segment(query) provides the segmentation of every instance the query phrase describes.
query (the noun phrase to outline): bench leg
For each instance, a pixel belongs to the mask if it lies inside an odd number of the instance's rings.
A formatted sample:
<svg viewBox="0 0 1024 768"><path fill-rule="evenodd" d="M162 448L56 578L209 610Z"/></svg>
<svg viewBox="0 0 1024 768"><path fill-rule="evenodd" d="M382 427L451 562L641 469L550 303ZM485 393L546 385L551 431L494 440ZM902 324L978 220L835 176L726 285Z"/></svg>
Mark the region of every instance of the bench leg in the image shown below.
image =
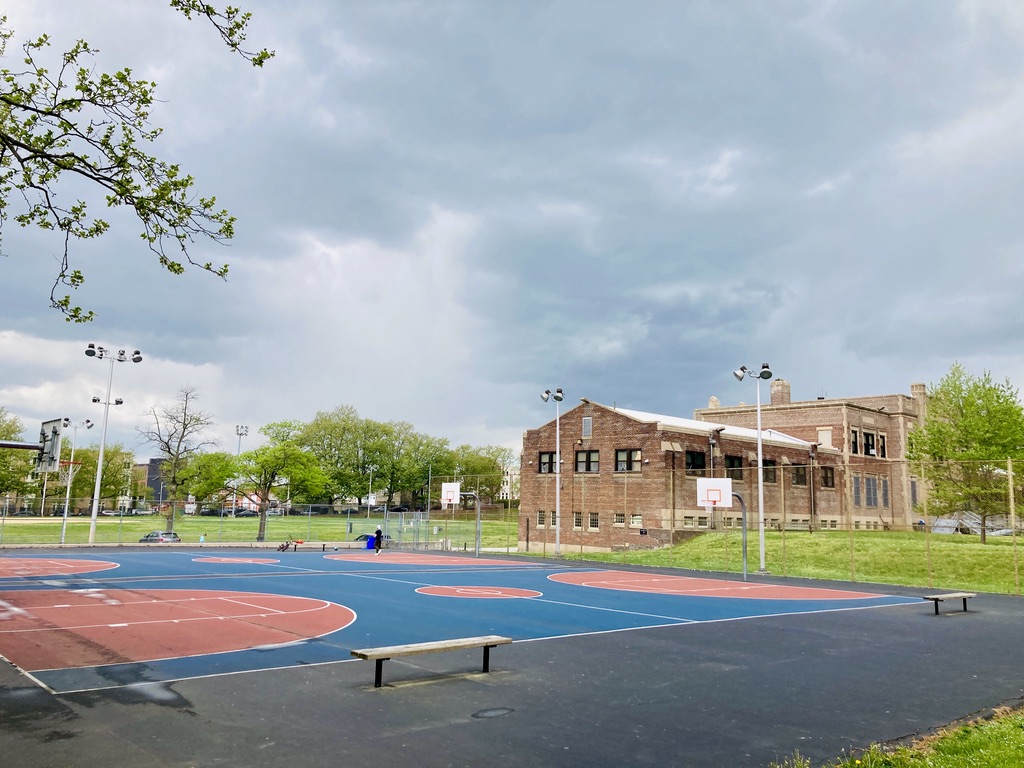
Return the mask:
<svg viewBox="0 0 1024 768"><path fill-rule="evenodd" d="M483 667L482 671L485 673L489 673L489 653L492 646L483 646Z"/></svg>
<svg viewBox="0 0 1024 768"><path fill-rule="evenodd" d="M374 687L378 688L382 686L382 668L384 659L375 659L375 670Z"/></svg>
<svg viewBox="0 0 1024 768"><path fill-rule="evenodd" d="M964 597L966 598L963 598L963 611L967 613L967 602L968 598Z"/></svg>
<svg viewBox="0 0 1024 768"><path fill-rule="evenodd" d="M939 615L939 600L934 600L935 610L935 615Z"/></svg>

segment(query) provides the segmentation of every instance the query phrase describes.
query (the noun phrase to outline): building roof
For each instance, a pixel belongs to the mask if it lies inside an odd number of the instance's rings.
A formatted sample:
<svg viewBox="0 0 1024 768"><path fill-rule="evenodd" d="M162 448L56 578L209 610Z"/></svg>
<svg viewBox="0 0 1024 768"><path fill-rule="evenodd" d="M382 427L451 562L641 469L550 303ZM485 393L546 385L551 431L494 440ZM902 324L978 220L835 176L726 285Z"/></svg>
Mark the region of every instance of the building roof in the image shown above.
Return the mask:
<svg viewBox="0 0 1024 768"><path fill-rule="evenodd" d="M635 420L647 423L656 423L660 427L672 430L683 430L707 434L717 430L728 436L753 440L757 440L757 430L748 428L686 418L606 406L602 408L619 413ZM789 445L795 447L810 448L812 443L775 430L762 429L762 442L770 441L776 444Z"/></svg>

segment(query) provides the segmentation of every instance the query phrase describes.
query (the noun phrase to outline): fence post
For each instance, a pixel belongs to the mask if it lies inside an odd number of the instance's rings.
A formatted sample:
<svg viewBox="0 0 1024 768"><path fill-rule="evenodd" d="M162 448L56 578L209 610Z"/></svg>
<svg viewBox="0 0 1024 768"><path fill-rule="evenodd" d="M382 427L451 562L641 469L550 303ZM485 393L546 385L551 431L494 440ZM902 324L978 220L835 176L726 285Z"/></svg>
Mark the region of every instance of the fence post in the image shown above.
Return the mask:
<svg viewBox="0 0 1024 768"><path fill-rule="evenodd" d="M1010 522L1013 540L1013 554L1015 585L1015 595L1020 597L1020 586L1016 527L1015 504L1013 472L1013 465L1012 458L1007 458L1007 470L1009 498Z"/></svg>

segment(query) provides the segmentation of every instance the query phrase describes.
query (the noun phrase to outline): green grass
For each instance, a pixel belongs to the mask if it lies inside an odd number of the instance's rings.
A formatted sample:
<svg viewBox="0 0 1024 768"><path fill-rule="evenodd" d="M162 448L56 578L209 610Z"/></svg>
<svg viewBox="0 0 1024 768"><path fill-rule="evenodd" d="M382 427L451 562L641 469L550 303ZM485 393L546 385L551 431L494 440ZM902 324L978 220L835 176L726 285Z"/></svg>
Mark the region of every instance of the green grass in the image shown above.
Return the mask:
<svg viewBox="0 0 1024 768"><path fill-rule="evenodd" d="M773 575L1015 594L1020 594L1019 579L1024 567L1024 541L1016 541L1011 537L990 537L984 546L976 536L874 531L841 532L771 532L765 534L766 569ZM742 535L737 531L707 533L675 546L654 550L582 554L564 551L566 558L649 566L659 566L732 573L742 573ZM754 574L760 567L759 540L756 530L748 533L747 571Z"/></svg>
<svg viewBox="0 0 1024 768"><path fill-rule="evenodd" d="M907 746L888 749L875 745L863 753L827 764L832 768L963 768L970 766L981 768L1017 768L1024 764L1024 709L1000 713L993 718L957 727ZM770 768L811 768L811 762L798 754L780 763L772 763Z"/></svg>
<svg viewBox="0 0 1024 768"><path fill-rule="evenodd" d="M372 534L378 524L385 525L382 517L328 515L324 516L271 516L267 518L265 542L281 542L286 540L321 541L350 541L364 533ZM388 524L387 531L394 541L404 546L426 541L435 545L442 539L449 540L451 549L474 550L476 538L475 515L436 513L432 519L417 530L408 525L399 530L396 520ZM182 516L174 519L173 528L186 543L198 543L200 535L204 533L208 544L256 542L259 529L259 518L230 518ZM62 519L58 518L34 518L8 517L0 525L0 545L58 545L61 540ZM167 517L155 516L98 517L94 542L98 544L132 544L152 530L170 530ZM514 551L516 547L516 511L488 511L481 525L481 546L487 548L507 547ZM67 545L86 544L89 537L90 517L70 517L67 522L64 541Z"/></svg>

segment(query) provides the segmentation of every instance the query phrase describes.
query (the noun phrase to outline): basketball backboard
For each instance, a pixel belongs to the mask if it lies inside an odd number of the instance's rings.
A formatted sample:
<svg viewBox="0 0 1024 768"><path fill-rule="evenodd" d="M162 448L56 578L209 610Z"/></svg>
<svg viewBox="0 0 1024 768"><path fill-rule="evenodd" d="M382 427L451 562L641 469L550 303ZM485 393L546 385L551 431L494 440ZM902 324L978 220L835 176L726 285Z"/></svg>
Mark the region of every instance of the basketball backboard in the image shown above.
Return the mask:
<svg viewBox="0 0 1024 768"><path fill-rule="evenodd" d="M732 499L731 478L697 478L697 505L701 507L714 507L719 508L732 506Z"/></svg>

